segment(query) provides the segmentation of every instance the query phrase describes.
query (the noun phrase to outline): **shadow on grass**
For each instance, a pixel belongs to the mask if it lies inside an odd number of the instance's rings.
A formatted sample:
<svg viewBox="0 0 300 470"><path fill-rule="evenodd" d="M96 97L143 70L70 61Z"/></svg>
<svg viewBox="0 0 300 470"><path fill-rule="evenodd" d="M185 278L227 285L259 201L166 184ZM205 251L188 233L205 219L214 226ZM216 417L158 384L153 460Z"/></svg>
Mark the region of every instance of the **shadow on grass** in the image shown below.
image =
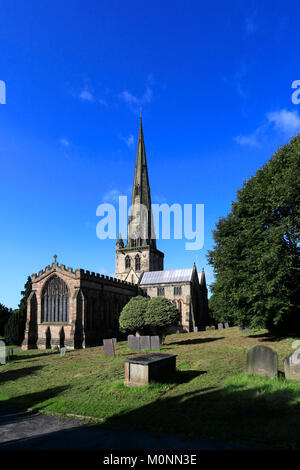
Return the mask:
<svg viewBox="0 0 300 470"><path fill-rule="evenodd" d="M25 367L21 369L8 370L3 372L2 372L0 368L0 381L1 383L9 381L15 381L19 379L20 378L25 377L31 374L36 372L41 369L42 369L42 366L34 366L32 367Z"/></svg>
<svg viewBox="0 0 300 470"><path fill-rule="evenodd" d="M172 343L172 345L185 345L198 344L202 344L215 341L224 339L224 337L218 337L214 338L199 338L191 339L175 342Z"/></svg>
<svg viewBox="0 0 300 470"><path fill-rule="evenodd" d="M176 370L176 372L168 377L164 379L162 383L167 384L175 384L177 385L190 382L190 381L199 376L207 373L206 371L192 370Z"/></svg>
<svg viewBox="0 0 300 470"><path fill-rule="evenodd" d="M20 354L13 355L13 360L14 362L24 360L31 360L37 358L46 356L51 355L55 355L59 356L59 352L55 351L50 351L48 352L36 354Z"/></svg>
<svg viewBox="0 0 300 470"><path fill-rule="evenodd" d="M164 396L156 401L139 408L112 416L106 421L104 425L115 429L120 428L127 428L154 432L158 435L168 434L172 428L172 433L192 437L203 437L225 442L235 442L250 445L273 448L300 449L300 391L286 390L268 391L268 386L253 385L253 387L245 389L241 386L231 386L221 390L210 388L189 392L175 396L169 397Z"/></svg>
<svg viewBox="0 0 300 470"><path fill-rule="evenodd" d="M18 408L23 410L28 408L32 408L37 407L33 412L37 412L47 406L42 403L50 399L54 398L61 393L69 388L66 386L59 386L53 388L41 390L41 391L21 396L12 398L1 402L1 406L9 407L8 409Z"/></svg>
<svg viewBox="0 0 300 470"><path fill-rule="evenodd" d="M267 333L248 334L248 338L253 338L257 339L261 341L270 342L279 342L287 338L299 338L299 333L298 335L296 334L278 335L266 332Z"/></svg>

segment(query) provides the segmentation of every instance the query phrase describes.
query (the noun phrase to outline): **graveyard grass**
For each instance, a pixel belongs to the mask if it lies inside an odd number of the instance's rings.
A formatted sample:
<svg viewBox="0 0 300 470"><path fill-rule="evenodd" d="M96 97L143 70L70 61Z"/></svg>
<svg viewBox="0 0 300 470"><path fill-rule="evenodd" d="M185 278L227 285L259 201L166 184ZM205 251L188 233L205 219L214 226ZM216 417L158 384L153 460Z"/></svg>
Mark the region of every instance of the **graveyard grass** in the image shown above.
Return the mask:
<svg viewBox="0 0 300 470"><path fill-rule="evenodd" d="M36 350L16 351L14 361L0 367L0 399L3 404L33 409L40 412L67 415L72 414L95 418L104 426L151 432L156 435L172 434L213 439L220 441L239 443L261 448L289 448L300 449L300 383L284 381L283 372L283 359L293 351L291 344L297 338L272 338L264 331L253 331L247 334L243 333L236 327L221 330L172 335L168 336L161 352L177 354L177 372L173 378L163 383L155 383L141 387L124 387L124 358L133 356L126 342L118 343L115 348L116 356L112 358L104 356L102 347L70 351L62 358L57 352ZM280 375L278 379L245 376L246 351L257 344L268 346L278 352ZM91 420L91 425L97 424Z"/></svg>

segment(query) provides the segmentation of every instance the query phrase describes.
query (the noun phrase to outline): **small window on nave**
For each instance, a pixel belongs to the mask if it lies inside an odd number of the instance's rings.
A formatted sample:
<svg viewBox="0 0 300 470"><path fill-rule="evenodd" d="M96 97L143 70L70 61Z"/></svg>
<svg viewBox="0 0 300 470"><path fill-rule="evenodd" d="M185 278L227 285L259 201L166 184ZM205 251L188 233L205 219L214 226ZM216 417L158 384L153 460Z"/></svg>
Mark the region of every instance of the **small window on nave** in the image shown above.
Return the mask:
<svg viewBox="0 0 300 470"><path fill-rule="evenodd" d="M157 290L157 296L164 296L165 292L164 291L164 287L158 287Z"/></svg>

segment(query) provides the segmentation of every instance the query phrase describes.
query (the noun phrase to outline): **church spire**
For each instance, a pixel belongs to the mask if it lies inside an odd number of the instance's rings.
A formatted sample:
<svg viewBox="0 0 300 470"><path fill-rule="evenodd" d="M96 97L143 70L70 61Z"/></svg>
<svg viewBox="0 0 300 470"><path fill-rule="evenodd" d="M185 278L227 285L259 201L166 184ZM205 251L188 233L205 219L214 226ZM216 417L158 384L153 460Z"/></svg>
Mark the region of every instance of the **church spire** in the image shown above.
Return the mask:
<svg viewBox="0 0 300 470"><path fill-rule="evenodd" d="M139 132L136 158L134 179L132 191L132 198L131 202L132 214L129 218L128 225L128 237L127 246L134 247L149 245L156 247L156 244L154 236L153 217L151 207L151 199L148 172L144 139L142 121L142 117L140 116ZM142 236L135 236L139 231ZM140 210L140 205L143 205L143 210Z"/></svg>

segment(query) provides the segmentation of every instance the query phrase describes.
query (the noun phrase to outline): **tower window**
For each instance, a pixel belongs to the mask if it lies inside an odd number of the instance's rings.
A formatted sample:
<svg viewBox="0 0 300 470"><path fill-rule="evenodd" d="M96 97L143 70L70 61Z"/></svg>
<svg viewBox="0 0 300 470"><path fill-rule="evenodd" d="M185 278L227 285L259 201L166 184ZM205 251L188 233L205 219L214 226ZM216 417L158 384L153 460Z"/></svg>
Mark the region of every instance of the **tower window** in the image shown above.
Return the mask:
<svg viewBox="0 0 300 470"><path fill-rule="evenodd" d="M135 269L136 271L140 271L141 267L141 264L140 257L141 256L137 255L135 257Z"/></svg>
<svg viewBox="0 0 300 470"><path fill-rule="evenodd" d="M157 290L157 296L164 296L164 287L158 287Z"/></svg>
<svg viewBox="0 0 300 470"><path fill-rule="evenodd" d="M128 267L129 269L131 265L131 261L129 256L127 255L125 258L125 266L126 270Z"/></svg>

